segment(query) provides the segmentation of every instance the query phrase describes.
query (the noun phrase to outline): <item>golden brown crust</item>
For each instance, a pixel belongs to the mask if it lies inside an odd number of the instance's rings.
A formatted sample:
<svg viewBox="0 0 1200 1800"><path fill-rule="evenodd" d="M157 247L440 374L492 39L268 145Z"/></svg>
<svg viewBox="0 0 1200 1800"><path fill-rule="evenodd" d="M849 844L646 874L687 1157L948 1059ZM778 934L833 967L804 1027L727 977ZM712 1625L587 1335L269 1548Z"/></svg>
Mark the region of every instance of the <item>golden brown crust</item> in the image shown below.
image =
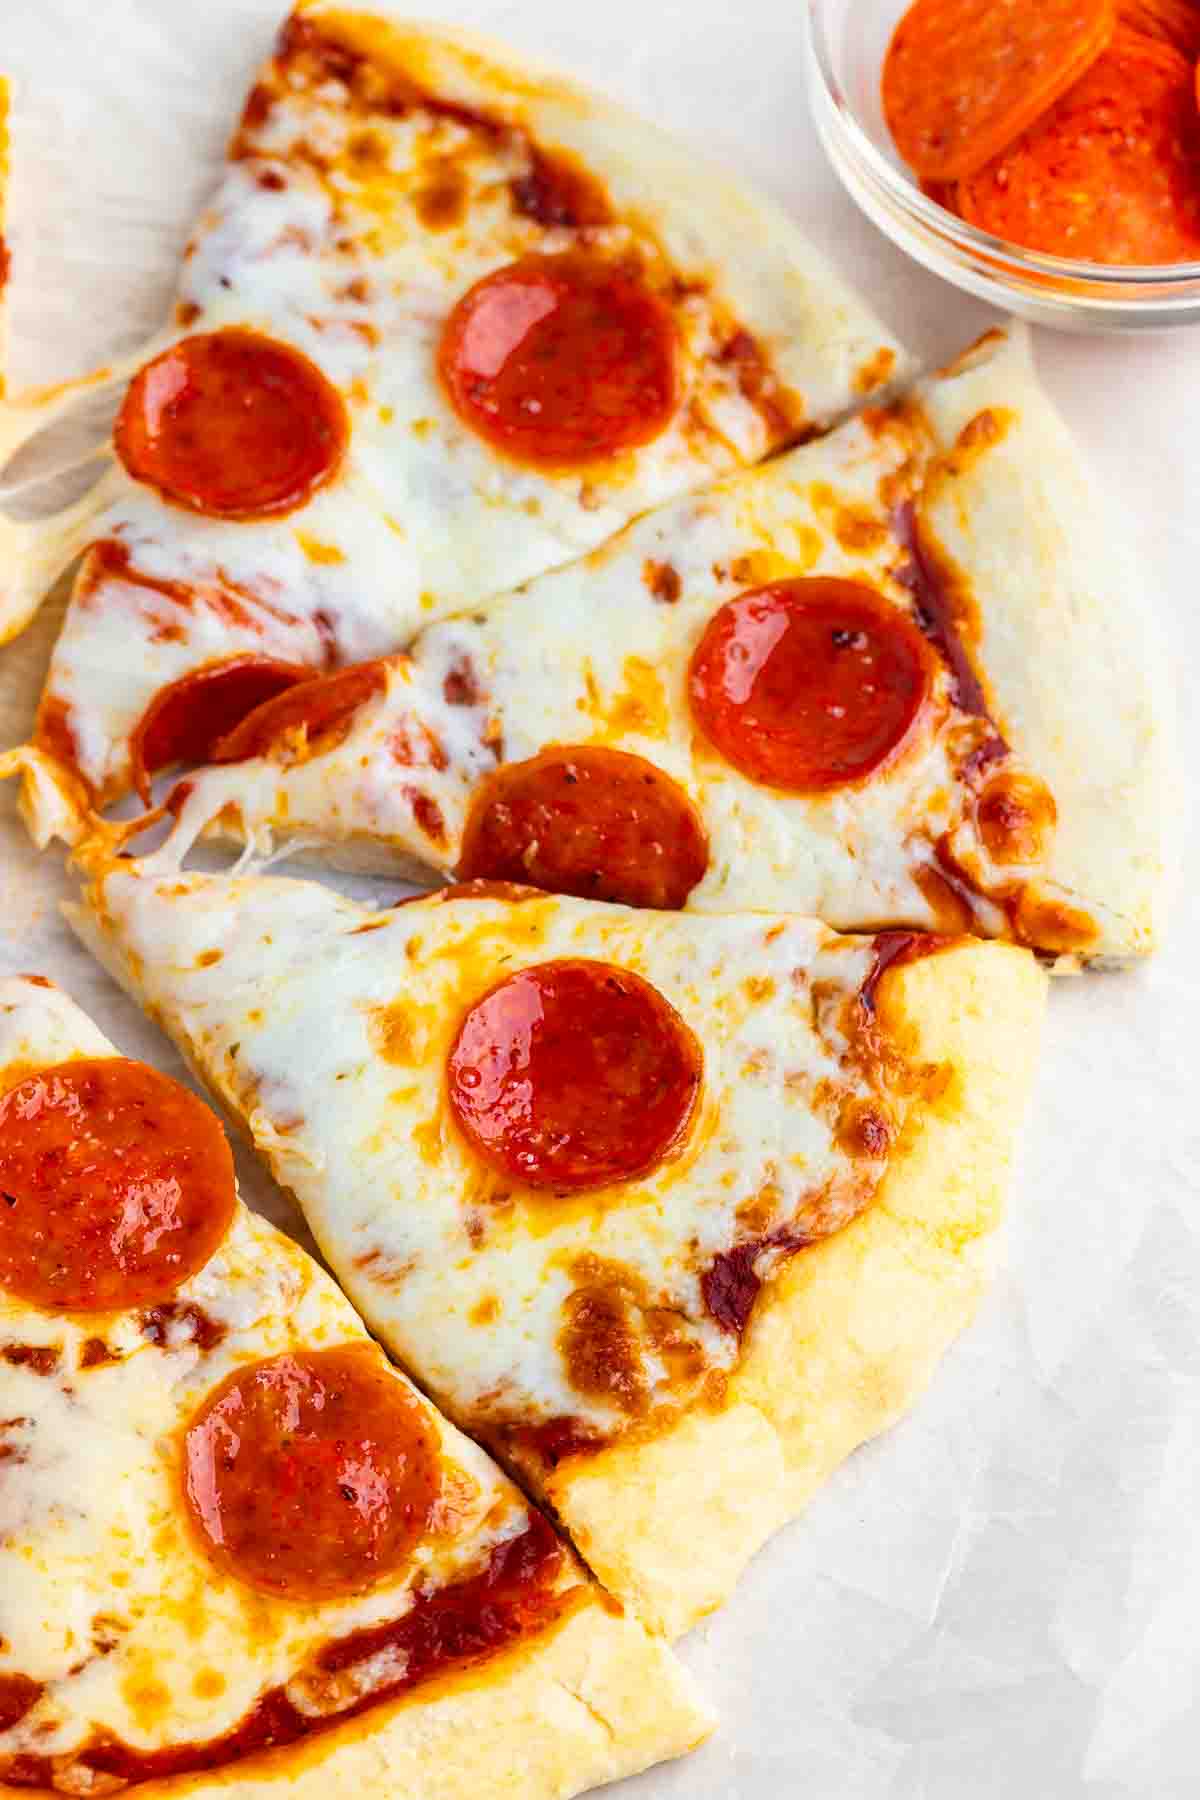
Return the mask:
<svg viewBox="0 0 1200 1800"><path fill-rule="evenodd" d="M259 1755L214 1771L141 1784L127 1790L139 1800L200 1800L236 1794L238 1800L268 1800L284 1792L290 1800L481 1800L482 1796L520 1800L560 1800L692 1749L710 1733L713 1718L668 1647L592 1593L550 1632L474 1670L422 1687L299 1744ZM35 1790L0 1785L0 1800L30 1800Z"/></svg>
<svg viewBox="0 0 1200 1800"><path fill-rule="evenodd" d="M723 1410L686 1416L670 1433L649 1442L630 1442L562 1464L547 1480L546 1493L593 1571L652 1625L674 1639L726 1599L744 1565L773 1531L801 1511L811 1495L854 1448L895 1422L918 1398L944 1350L972 1316L992 1270L1010 1157L1029 1089L1044 1002L1045 978L1029 953L1003 945L969 945L892 971L881 988L886 1024L919 1062L943 1065L950 1074L937 1099L917 1106L874 1205L843 1231L794 1257L759 1297Z"/></svg>

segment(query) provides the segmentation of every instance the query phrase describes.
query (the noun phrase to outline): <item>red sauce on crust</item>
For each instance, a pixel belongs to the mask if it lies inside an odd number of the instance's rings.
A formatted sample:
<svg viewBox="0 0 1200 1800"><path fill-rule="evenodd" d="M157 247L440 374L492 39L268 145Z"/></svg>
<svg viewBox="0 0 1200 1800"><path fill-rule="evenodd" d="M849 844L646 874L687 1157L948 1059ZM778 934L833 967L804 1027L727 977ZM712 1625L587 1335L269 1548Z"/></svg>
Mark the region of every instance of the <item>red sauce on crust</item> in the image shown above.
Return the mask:
<svg viewBox="0 0 1200 1800"><path fill-rule="evenodd" d="M473 432L515 459L543 467L579 468L652 441L666 428L678 401L676 331L670 311L633 272L605 259L575 249L556 255L529 255L488 275L463 294L446 322L438 351L438 369L445 392L456 413Z"/></svg>
<svg viewBox="0 0 1200 1800"><path fill-rule="evenodd" d="M893 517L893 530L910 557L908 563L897 572L896 579L913 595L919 626L951 672L954 700L962 711L988 720L990 714L984 689L961 633L952 596L936 562L922 538L913 503L907 501L897 508Z"/></svg>
<svg viewBox="0 0 1200 1800"><path fill-rule="evenodd" d="M111 1057L64 1062L28 1076L0 1097L0 1287L36 1305L59 1311L107 1312L166 1300L210 1258L232 1221L236 1196L233 1160L216 1115L188 1090L145 1064Z"/></svg>
<svg viewBox="0 0 1200 1800"><path fill-rule="evenodd" d="M711 620L693 656L688 683L693 713L709 742L742 774L764 785L791 792L819 792L864 780L892 759L907 742L929 698L933 664L921 635L902 611L862 584L827 577L784 581L748 592L723 605Z"/></svg>
<svg viewBox="0 0 1200 1800"><path fill-rule="evenodd" d="M458 873L463 879L486 878L527 883L552 892L661 910L679 910L707 871L708 841L699 813L680 785L641 757L598 746L555 746L523 762L502 766L480 788L467 821Z"/></svg>
<svg viewBox="0 0 1200 1800"><path fill-rule="evenodd" d="M509 184L515 209L538 224L551 229L597 228L613 222L612 208L604 191L583 166L563 152L551 153L531 145L529 170Z"/></svg>
<svg viewBox="0 0 1200 1800"><path fill-rule="evenodd" d="M694 1112L703 1068L702 1050L688 1027L660 993L633 972L598 961L566 959L532 966L500 982L471 1007L457 1032L448 1060L448 1098L459 1126L478 1155L510 1177L532 1186L567 1192L607 1186L643 1175L658 1166L683 1135Z"/></svg>
<svg viewBox="0 0 1200 1800"><path fill-rule="evenodd" d="M299 1711L282 1686L267 1691L234 1729L217 1738L145 1753L111 1738L99 1738L78 1757L83 1767L127 1785L228 1766L252 1755L310 1738L438 1676L473 1666L548 1627L562 1614L567 1596L555 1589L564 1565L564 1552L549 1523L532 1511L525 1531L494 1548L480 1573L442 1587L419 1591L405 1616L331 1643L318 1655L316 1674L332 1677L381 1651L393 1650L395 1666L403 1671L356 1700L321 1715ZM54 1774L49 1758L24 1754L0 1769L0 1778L17 1787L51 1788Z"/></svg>
<svg viewBox="0 0 1200 1800"><path fill-rule="evenodd" d="M182 339L138 371L128 389L115 426L115 448L131 477L158 489L166 499L195 512L232 519L266 518L293 511L336 474L347 446L349 426L342 397L316 366L293 347L245 329L229 328Z"/></svg>

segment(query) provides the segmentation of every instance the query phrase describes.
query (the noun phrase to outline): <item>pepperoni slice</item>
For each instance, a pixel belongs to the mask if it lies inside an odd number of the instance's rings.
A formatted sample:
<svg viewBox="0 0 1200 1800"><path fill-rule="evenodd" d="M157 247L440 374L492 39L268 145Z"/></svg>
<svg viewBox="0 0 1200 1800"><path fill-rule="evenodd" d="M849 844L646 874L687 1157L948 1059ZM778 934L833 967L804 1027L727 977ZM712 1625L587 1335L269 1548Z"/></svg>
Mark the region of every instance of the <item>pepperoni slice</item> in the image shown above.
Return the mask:
<svg viewBox="0 0 1200 1800"><path fill-rule="evenodd" d="M908 739L929 695L934 663L924 637L904 613L861 584L828 577L786 581L751 591L725 604L710 622L693 657L690 674L691 707L704 734L734 767L756 782L785 791L818 792L861 780L892 758Z"/></svg>
<svg viewBox="0 0 1200 1800"><path fill-rule="evenodd" d="M887 123L901 156L922 179L944 182L972 174L1013 141L1078 80L1111 40L1114 28L1113 0L958 0L915 0L899 23L888 48L882 78L882 102Z"/></svg>
<svg viewBox="0 0 1200 1800"><path fill-rule="evenodd" d="M957 189L963 218L999 237L1034 250L1108 265L1163 264L1200 258L1200 128L1191 65L1171 47L1119 29L1111 47L1066 96L1016 143Z"/></svg>
<svg viewBox="0 0 1200 1800"><path fill-rule="evenodd" d="M1142 35L1171 45L1194 64L1200 56L1200 7L1195 0L1118 0L1117 13L1120 23Z"/></svg>
<svg viewBox="0 0 1200 1800"><path fill-rule="evenodd" d="M190 1515L206 1551L218 1566L251 1586L296 1600L315 1600L362 1591L402 1571L427 1528L439 1488L436 1447L421 1405L371 1345L352 1344L325 1350L288 1353L235 1370L204 1402L185 1435L185 1488Z"/></svg>
<svg viewBox="0 0 1200 1800"><path fill-rule="evenodd" d="M290 689L277 695L246 716L212 747L211 760L220 763L238 762L266 754L289 739L297 750L309 756L331 748L346 736L357 711L386 687L386 663L380 661L358 664L305 683L302 689Z"/></svg>
<svg viewBox="0 0 1200 1800"><path fill-rule="evenodd" d="M530 255L481 279L459 300L446 323L438 352L439 373L454 409L473 431L515 458L540 466L577 467L649 442L663 432L677 403L676 332L670 312L629 269L573 250L556 256Z"/></svg>
<svg viewBox="0 0 1200 1800"><path fill-rule="evenodd" d="M152 775L162 769L180 763L195 765L211 761L215 747L244 718L276 695L315 678L312 669L260 655L234 656L193 670L159 691L142 716L130 739L134 787L148 805Z"/></svg>
<svg viewBox="0 0 1200 1800"><path fill-rule="evenodd" d="M486 1161L523 1184L565 1192L595 1188L641 1176L657 1166L682 1136L694 1111L702 1072L702 1050L686 1023L655 988L634 973L596 960L566 959L533 966L503 980L470 1009L457 1034L448 1059L449 1102L467 1139Z"/></svg>
<svg viewBox="0 0 1200 1800"><path fill-rule="evenodd" d="M310 360L290 346L245 329L232 328L182 339L139 370L128 389L115 426L115 448L130 475L190 510L231 519L265 518L292 511L335 475L344 454L349 430L345 407L336 389Z"/></svg>
<svg viewBox="0 0 1200 1800"><path fill-rule="evenodd" d="M208 1261L230 1225L237 1195L230 1147L215 1115L189 1090L145 1064L113 1057L65 1062L31 1074L0 1097L0 1287L35 1305L60 1310L95 1312L124 1309L164 1300Z"/></svg>
<svg viewBox="0 0 1200 1800"><path fill-rule="evenodd" d="M458 873L461 879L486 878L536 885L544 890L636 906L669 910L682 908L707 869L708 849L704 828L696 809L677 783L640 757L603 747L553 747L525 761L501 767L484 785L469 817Z"/></svg>

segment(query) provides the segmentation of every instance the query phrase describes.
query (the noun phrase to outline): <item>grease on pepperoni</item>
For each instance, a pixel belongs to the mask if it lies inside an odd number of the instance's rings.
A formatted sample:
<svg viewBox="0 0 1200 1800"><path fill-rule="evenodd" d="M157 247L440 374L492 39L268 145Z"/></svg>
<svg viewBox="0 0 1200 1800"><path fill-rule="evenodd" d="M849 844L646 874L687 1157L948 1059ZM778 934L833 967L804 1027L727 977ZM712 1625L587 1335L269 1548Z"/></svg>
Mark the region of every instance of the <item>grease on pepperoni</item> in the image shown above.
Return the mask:
<svg viewBox="0 0 1200 1800"><path fill-rule="evenodd" d="M786 791L819 792L863 780L891 760L909 739L930 695L933 664L925 639L905 614L862 583L822 577L784 581L748 592L722 606L710 622L694 654L689 674L692 710L706 737L736 769L758 783Z"/></svg>
<svg viewBox="0 0 1200 1800"><path fill-rule="evenodd" d="M227 518L252 520L293 511L336 474L345 452L349 427L342 398L316 365L291 346L245 329L232 328L182 339L139 370L126 393L115 429L115 447L129 474L191 511Z"/></svg>
<svg viewBox="0 0 1200 1800"><path fill-rule="evenodd" d="M658 1166L683 1136L695 1109L703 1066L701 1047L684 1021L657 990L633 972L596 960L564 959L533 966L501 981L470 1009L457 1032L447 1063L450 1106L467 1140L482 1157L506 1175L532 1186L565 1192L596 1188L643 1176Z"/></svg>
<svg viewBox="0 0 1200 1800"><path fill-rule="evenodd" d="M231 1223L237 1194L230 1146L213 1112L186 1088L144 1064L113 1057L64 1062L27 1076L0 1098L0 1287L36 1305L59 1310L94 1311L123 1309L167 1299L210 1258Z"/></svg>
<svg viewBox="0 0 1200 1800"><path fill-rule="evenodd" d="M707 870L709 844L697 810L678 783L638 756L598 746L555 746L527 760L501 767L482 786L468 819L458 873L462 879L484 878L531 884L547 891L668 911L681 908Z"/></svg>
<svg viewBox="0 0 1200 1800"><path fill-rule="evenodd" d="M305 683L302 689L283 691L248 714L213 745L211 760L221 763L239 762L286 748L292 761L331 749L345 738L359 709L387 687L386 664L377 661L358 664Z"/></svg>
<svg viewBox="0 0 1200 1800"><path fill-rule="evenodd" d="M296 1600L314 1600L363 1591L403 1571L427 1528L439 1489L437 1451L423 1408L372 1345L352 1345L287 1353L235 1370L205 1401L186 1433L184 1486L190 1517L208 1554L219 1567L253 1587Z"/></svg>
<svg viewBox="0 0 1200 1800"><path fill-rule="evenodd" d="M211 760L215 746L247 716L275 696L315 677L311 668L252 654L232 656L190 671L158 692L130 736L133 784L142 799L149 803L151 777L159 771L175 764L201 764Z"/></svg>
<svg viewBox="0 0 1200 1800"><path fill-rule="evenodd" d="M647 443L661 434L675 410L678 394L676 330L669 311L632 270L579 251L551 255L529 255L482 278L459 300L446 323L438 350L439 375L455 411L473 431L514 458L541 466L574 468Z"/></svg>

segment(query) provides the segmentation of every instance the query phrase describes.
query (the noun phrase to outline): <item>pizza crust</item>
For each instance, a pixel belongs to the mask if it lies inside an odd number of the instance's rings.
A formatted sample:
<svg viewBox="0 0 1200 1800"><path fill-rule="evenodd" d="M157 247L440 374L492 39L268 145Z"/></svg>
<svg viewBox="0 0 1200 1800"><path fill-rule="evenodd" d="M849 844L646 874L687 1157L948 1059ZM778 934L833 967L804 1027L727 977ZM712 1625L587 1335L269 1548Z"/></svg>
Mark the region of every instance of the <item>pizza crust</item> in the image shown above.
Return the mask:
<svg viewBox="0 0 1200 1800"><path fill-rule="evenodd" d="M1035 1062L1047 978L1030 952L1012 946L965 941L944 952L889 971L879 997L883 1029L916 1065L937 1068L936 1097L916 1099L874 1205L845 1230L792 1258L760 1294L721 1410L687 1412L674 1428L648 1439L631 1436L594 1456L568 1459L550 1473L522 1465L602 1583L657 1631L676 1638L726 1599L746 1562L773 1531L793 1516L851 1450L895 1421L916 1401L942 1352L971 1317L995 1263L1004 1185ZM106 968L190 1051L187 1026L155 1002L155 981L111 917L104 893L105 855L98 852L86 904L67 907L68 921ZM261 1121L254 1137L286 1183L294 1184L276 1147L295 1153L291 1140L268 1143Z"/></svg>
<svg viewBox="0 0 1200 1800"><path fill-rule="evenodd" d="M996 1263L1004 1190L1015 1139L1031 1084L1047 981L1031 955L1010 946L974 944L893 970L880 993L888 1024L919 1063L947 1065L952 1073L939 1100L917 1106L874 1205L845 1230L797 1255L760 1294L723 1411L687 1415L675 1429L653 1441L620 1443L594 1457L565 1462L546 1480L546 1494L594 1573L656 1629L675 1639L726 1600L742 1568L775 1530L802 1511L810 1497L854 1449L894 1423L916 1402L949 1344L971 1319Z"/></svg>
<svg viewBox="0 0 1200 1800"><path fill-rule="evenodd" d="M192 1775L135 1784L131 1791L140 1797L224 1794L313 1796L313 1800L360 1800L361 1796L421 1795L422 1800L474 1800L482 1794L520 1794L534 1800L556 1800L689 1750L709 1734L713 1716L669 1648L605 1596L568 1557L563 1573L563 1614L551 1627L468 1669L420 1683L406 1694L300 1742ZM0 981L0 1059L9 1081L24 1068L79 1056L116 1057L117 1049L63 991L36 975ZM352 1337L368 1341L348 1302L302 1251L265 1221L254 1218L246 1254L265 1267L282 1255L299 1266L329 1307L335 1340L342 1315ZM436 1420L449 1455L462 1441L453 1425ZM32 1790L0 1783L0 1796L28 1796ZM291 1306L281 1316L294 1317L301 1288L294 1288ZM498 1494L509 1486L493 1469Z"/></svg>
<svg viewBox="0 0 1200 1800"><path fill-rule="evenodd" d="M383 1704L301 1743L234 1762L218 1770L139 1784L125 1791L141 1800L202 1800L235 1794L238 1800L267 1800L281 1793L298 1800L481 1800L481 1796L520 1796L520 1800L560 1800L691 1750L711 1732L713 1716L669 1648L602 1599L591 1594L550 1632L473 1670L419 1687L398 1701ZM33 1790L0 1785L1 1800L28 1800Z"/></svg>
<svg viewBox="0 0 1200 1800"><path fill-rule="evenodd" d="M804 397L807 418L827 424L848 411L848 397L878 395L909 370L909 356L782 210L727 176L696 152L610 100L473 32L410 20L383 7L362 12L327 0L302 0L296 11L384 64L391 63L437 95L529 128L537 143L575 153L602 181L619 213L637 216L682 268L709 270L715 291L757 340L783 384Z"/></svg>
<svg viewBox="0 0 1200 1800"><path fill-rule="evenodd" d="M1045 878L1097 919L1101 931L1088 960L1120 962L1152 950L1160 939L1172 889L1180 810L1174 738L1174 686L1141 571L1088 480L1075 443L1036 377L1028 330L1015 322L1003 338L991 333L939 379L921 384L921 398L943 444L953 445L970 422L989 410L1005 417L1007 429L984 455L952 459L921 508L922 527L969 582L980 612L980 654L1001 728L1055 797L1059 817L1046 860Z"/></svg>

